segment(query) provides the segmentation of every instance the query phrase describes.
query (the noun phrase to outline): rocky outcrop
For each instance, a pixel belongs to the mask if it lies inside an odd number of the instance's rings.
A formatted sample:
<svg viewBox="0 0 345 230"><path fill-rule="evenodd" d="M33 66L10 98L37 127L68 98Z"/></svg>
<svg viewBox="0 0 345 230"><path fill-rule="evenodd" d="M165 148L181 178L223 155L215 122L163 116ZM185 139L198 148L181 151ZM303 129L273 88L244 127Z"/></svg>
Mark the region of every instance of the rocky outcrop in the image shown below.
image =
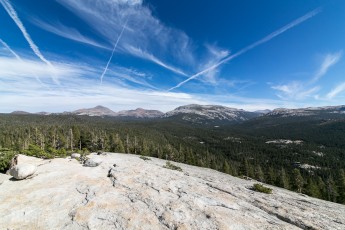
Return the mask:
<svg viewBox="0 0 345 230"><path fill-rule="evenodd" d="M84 162L84 166L89 167L96 167L102 163L102 160L98 158L90 158L92 159L88 159Z"/></svg>
<svg viewBox="0 0 345 230"><path fill-rule="evenodd" d="M71 156L72 159L78 159L82 156L78 153L72 153Z"/></svg>
<svg viewBox="0 0 345 230"><path fill-rule="evenodd" d="M27 164L23 163L25 164L20 164L16 165L9 170L9 174L15 178L15 179L20 180L21 180L33 175L34 174L36 170L36 166L31 164Z"/></svg>
<svg viewBox="0 0 345 230"><path fill-rule="evenodd" d="M36 176L29 180L13 181L5 177L0 187L0 229L7 229L333 229L345 229L345 206L313 198L271 186L273 194L258 193L250 189L255 181L248 181L237 178L209 169L195 167L173 162L174 165L181 167L182 171L168 169L164 160L152 158L146 161L135 155L109 153L105 156L89 155L90 159L102 159L102 164L97 167L84 167L78 161L69 159L54 159L50 161L26 157L33 164L37 166ZM18 161L23 162L21 156Z"/></svg>

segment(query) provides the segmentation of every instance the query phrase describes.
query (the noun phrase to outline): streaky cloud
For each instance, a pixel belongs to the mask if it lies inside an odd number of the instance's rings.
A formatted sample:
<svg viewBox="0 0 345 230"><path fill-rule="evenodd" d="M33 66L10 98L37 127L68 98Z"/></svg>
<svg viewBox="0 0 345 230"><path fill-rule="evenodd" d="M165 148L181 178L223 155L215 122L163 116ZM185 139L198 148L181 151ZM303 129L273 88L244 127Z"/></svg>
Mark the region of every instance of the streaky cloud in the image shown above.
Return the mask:
<svg viewBox="0 0 345 230"><path fill-rule="evenodd" d="M321 89L319 88L321 87L317 86L309 88L305 87L303 82L298 81L294 81L287 84L281 85L277 85L270 87L273 89L279 92L281 92L276 95L280 98L284 100L289 100L293 99L294 100L299 100L304 99L312 96Z"/></svg>
<svg viewBox="0 0 345 230"><path fill-rule="evenodd" d="M127 44L128 45L124 45L124 47L131 55L139 57L144 59L149 60L157 64L162 67L167 69L177 74L184 76L188 76L186 73L179 69L175 67L165 63L161 60L159 59L155 56L150 53L146 52L141 49Z"/></svg>
<svg viewBox="0 0 345 230"><path fill-rule="evenodd" d="M342 83L333 89L328 93L326 97L329 99L333 99L335 97L339 94L343 92L344 90L345 92L345 82Z"/></svg>
<svg viewBox="0 0 345 230"><path fill-rule="evenodd" d="M258 41L254 43L227 57L212 66L201 71L193 75L187 79L181 82L175 86L169 89L168 91L171 91L175 89L180 87L190 81L210 71L215 69L221 65L243 54L260 45L269 41L279 35L296 26L309 19L313 17L321 12L321 8L318 8L314 10L293 21L277 30Z"/></svg>
<svg viewBox="0 0 345 230"><path fill-rule="evenodd" d="M22 63L26 62L15 52L15 51L10 48L8 44L1 39L0 38L0 43L14 56L15 56L16 59ZM35 77L38 82L43 85L44 85L40 79L37 75L38 74L32 73Z"/></svg>
<svg viewBox="0 0 345 230"><path fill-rule="evenodd" d="M313 83L317 81L328 72L329 68L336 64L340 59L342 55L342 53L340 50L339 52L332 54L330 54L326 55L326 56L320 67L320 68L313 79L312 79L311 83Z"/></svg>
<svg viewBox="0 0 345 230"><path fill-rule="evenodd" d="M54 69L54 68L50 61L49 61L43 56L38 47L33 41L31 38L31 37L24 26L17 13L8 0L0 0L0 2L3 6L6 11L13 20L18 27L29 44L29 45L32 50L36 55L42 61L47 64L50 68ZM55 83L59 83L57 79L56 80L55 76L52 77Z"/></svg>
<svg viewBox="0 0 345 230"><path fill-rule="evenodd" d="M149 61L175 73L187 77L191 75L180 69L193 67L195 69L195 60L198 59L194 53L194 47L190 37L182 31L175 28L168 27L155 16L150 8L140 0L76 0L72 1L68 0L55 0L60 4L68 9L87 23L105 40L112 44L115 42L114 31L120 32L123 24L127 17L131 19L127 26L125 35L122 39L126 41L126 43L121 42L116 49L122 52ZM167 63L166 57L169 57L169 63ZM175 66L183 66L178 68Z"/></svg>
<svg viewBox="0 0 345 230"><path fill-rule="evenodd" d="M31 18L31 22L40 28L44 30L57 35L61 37L75 41L81 43L92 46L105 49L109 49L106 47L94 40L87 37L83 35L77 30L73 28L68 27L60 23L51 24L43 21L36 18Z"/></svg>
<svg viewBox="0 0 345 230"><path fill-rule="evenodd" d="M121 38L125 28L127 24L127 20L126 20L120 33L114 46L110 57L102 74L100 78L101 82L102 85L103 81L103 78L107 71L110 63L112 59L117 46Z"/></svg>

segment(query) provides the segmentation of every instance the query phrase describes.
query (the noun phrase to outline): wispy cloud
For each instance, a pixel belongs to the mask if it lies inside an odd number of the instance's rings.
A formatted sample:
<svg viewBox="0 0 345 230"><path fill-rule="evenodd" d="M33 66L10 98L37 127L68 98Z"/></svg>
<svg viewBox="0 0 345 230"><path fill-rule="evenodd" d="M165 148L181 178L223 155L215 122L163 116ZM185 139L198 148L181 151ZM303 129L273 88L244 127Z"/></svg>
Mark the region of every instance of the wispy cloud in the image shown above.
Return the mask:
<svg viewBox="0 0 345 230"><path fill-rule="evenodd" d="M42 54L37 46L33 41L27 31L22 22L18 16L17 13L12 6L8 0L0 0L0 2L3 6L6 11L16 24L29 44L29 45L32 50L36 55L39 58L51 68L54 68L50 61L47 60ZM55 76L53 74L52 77L55 83L59 83Z"/></svg>
<svg viewBox="0 0 345 230"><path fill-rule="evenodd" d="M7 43L6 43L1 39L0 38L0 42L6 49L8 51L22 64L26 63L25 62L15 51L11 49ZM27 70L29 74L33 75L39 83L43 85L43 84L39 77L36 73L32 72L29 71L31 71L29 67L28 69L25 70ZM6 65L5 70L7 67Z"/></svg>
<svg viewBox="0 0 345 230"><path fill-rule="evenodd" d="M34 72L40 77L44 83L54 85L49 76L51 74L51 69L47 68L45 64L36 60L24 59L20 61L14 57L0 57L0 104L1 112L10 112L14 110L25 110L31 112L36 112L44 110L50 112L55 112L70 111L84 107L91 107L101 104L117 111L132 108L142 107L144 104L146 109L157 109L165 112L186 104L220 104L231 107L240 108L248 110L271 109L279 107L284 107L293 108L306 106L304 104L283 100L274 100L270 99L241 97L227 94L217 95L209 94L194 94L170 92L162 91L151 86L146 80L150 76L134 69L115 66L109 68L112 78L107 78L107 84L102 85L98 84L99 69L97 69L77 63L67 63L62 57L58 58L62 62L54 62L55 70L55 75L61 79L61 85L48 88L33 79L29 73ZM141 85L141 88L135 87L130 87L126 84L122 85L118 82L125 82ZM114 78L119 81L113 81Z"/></svg>
<svg viewBox="0 0 345 230"><path fill-rule="evenodd" d="M342 53L341 51L333 54L327 54L324 59L319 69L315 75L311 82L313 83L317 81L323 76L326 74L330 67L331 67L337 63L340 59L342 55Z"/></svg>
<svg viewBox="0 0 345 230"><path fill-rule="evenodd" d="M14 80L19 81L26 79L32 79L33 76L39 76L42 80L49 81L51 75L62 76L60 77L67 76L72 76L78 72L77 69L72 68L66 64L55 64L58 65L54 68L46 68L46 64L34 60L19 58L0 57L0 80L4 81L5 79L10 80L10 79ZM9 90L13 90L13 88L9 88ZM30 85L26 85L27 88Z"/></svg>
<svg viewBox="0 0 345 230"><path fill-rule="evenodd" d="M107 49L109 48L105 46L96 41L81 34L77 29L68 27L64 25L59 22L52 24L50 24L44 21L40 20L36 18L30 18L31 22L40 28L49 32L65 38L85 44L100 48Z"/></svg>
<svg viewBox="0 0 345 230"><path fill-rule="evenodd" d="M279 92L277 96L284 100L292 100L290 99L298 100L305 99L305 98L314 96L315 93L319 91L320 87L318 86L307 88L305 87L303 82L298 81L294 81L287 84L285 84L273 86L271 88L278 91Z"/></svg>
<svg viewBox="0 0 345 230"><path fill-rule="evenodd" d="M8 112L18 109L32 111L36 111L47 110L53 112L60 112L66 110L73 110L82 107L87 107L100 104L119 110L138 107L144 105L148 108L153 108L163 110L168 110L187 102L194 103L199 103L202 101L187 94L179 93L168 93L159 91L145 81L146 74L137 71L132 69L126 69L122 67L115 67L113 77L119 79L141 85L150 90L134 87L123 87L110 79L107 79L107 84L101 85L97 84L98 79L94 77L90 77L90 73L95 76L99 74L93 69L89 69L84 66L76 64L54 63L56 71L55 73L61 80L61 85L47 89L37 82L33 80L28 71L37 73L45 83L50 84L54 82L49 82L50 78L48 77L51 72L50 68L44 68L45 64L37 61L24 59L20 61L14 58L4 57L0 57L0 104L1 112Z"/></svg>
<svg viewBox="0 0 345 230"><path fill-rule="evenodd" d="M173 90L180 87L190 81L208 72L217 68L221 65L243 54L260 45L269 41L279 35L294 27L311 18L321 12L321 8L318 8L314 10L297 19L293 21L281 28L277 30L260 40L256 42L229 56L225 58L219 62L210 67L207 68L193 75L187 79L181 82L175 86L169 89L169 91Z"/></svg>
<svg viewBox="0 0 345 230"><path fill-rule="evenodd" d="M304 81L292 81L288 83L276 85L272 85L271 88L278 91L277 96L283 99L294 100L300 100L304 99L308 97L313 97L317 100L321 100L323 98L316 94L322 87L315 85L321 78L321 77L325 75L330 67L336 64L341 58L342 52L338 52L333 54L327 54L324 59L316 73L312 78ZM328 99L332 98L343 90L338 87L333 90L326 96Z"/></svg>
<svg viewBox="0 0 345 230"><path fill-rule="evenodd" d="M143 73L130 69L118 66L116 66L108 70L111 77L112 78L109 78L108 82L112 82L115 80L119 83L125 87L130 88L134 88L130 86L134 83L135 87L139 89L138 86L141 86L145 88L143 89L153 89L157 90L158 89L147 81L147 77L145 73ZM130 83L130 85L126 83L126 82Z"/></svg>
<svg viewBox="0 0 345 230"><path fill-rule="evenodd" d="M343 92L344 90L345 92L345 82L342 83L333 89L328 93L326 97L329 99L333 99L335 97L339 94Z"/></svg>
<svg viewBox="0 0 345 230"><path fill-rule="evenodd" d="M135 56L145 59L149 60L167 69L168 69L177 74L185 76L189 76L188 75L178 68L165 63L161 60L160 60L156 57L150 53L146 52L139 48L126 44L124 47L129 53Z"/></svg>
<svg viewBox="0 0 345 230"><path fill-rule="evenodd" d="M206 57L201 61L200 65L199 70L210 67L217 63L230 54L230 51L218 47L217 45L213 44L205 44L206 50L207 50ZM213 69L204 74L202 79L201 80L205 83L209 83L212 85L218 85L219 82L220 84L220 79L218 79L219 72L218 69ZM225 81L224 78L223 81Z"/></svg>
<svg viewBox="0 0 345 230"><path fill-rule="evenodd" d="M185 69L189 70L194 68L195 60L199 59L194 53L193 41L182 31L164 25L160 20L153 16L152 11L141 1L111 0L76 0L72 1L66 0L56 0L62 5L77 15L82 19L105 40L110 44L114 44L116 40L115 34L119 34L127 18L129 18L125 33L122 39L127 42L120 43L116 51L126 53L152 62L179 75L186 76Z"/></svg>

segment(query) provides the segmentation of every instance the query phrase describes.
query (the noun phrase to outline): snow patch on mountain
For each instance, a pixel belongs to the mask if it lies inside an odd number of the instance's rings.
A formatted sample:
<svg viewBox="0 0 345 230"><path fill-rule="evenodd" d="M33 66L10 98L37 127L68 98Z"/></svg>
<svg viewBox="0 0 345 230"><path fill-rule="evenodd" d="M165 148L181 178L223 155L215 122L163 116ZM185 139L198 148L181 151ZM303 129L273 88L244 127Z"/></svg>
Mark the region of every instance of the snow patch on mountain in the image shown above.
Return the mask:
<svg viewBox="0 0 345 230"><path fill-rule="evenodd" d="M166 113L165 117L170 117L183 114L183 119L188 121L209 120L222 120L243 121L248 120L248 114L252 114L252 113L239 109L231 108L223 106L217 105L202 105L190 104L192 105L181 106L172 111ZM199 118L191 116L192 115L199 116Z"/></svg>
<svg viewBox="0 0 345 230"><path fill-rule="evenodd" d="M278 108L266 114L266 116L280 116L284 117L299 116L310 116L317 115L320 113L341 113L341 114L345 113L345 105L342 105L338 106L333 106L317 107L313 107L294 109Z"/></svg>

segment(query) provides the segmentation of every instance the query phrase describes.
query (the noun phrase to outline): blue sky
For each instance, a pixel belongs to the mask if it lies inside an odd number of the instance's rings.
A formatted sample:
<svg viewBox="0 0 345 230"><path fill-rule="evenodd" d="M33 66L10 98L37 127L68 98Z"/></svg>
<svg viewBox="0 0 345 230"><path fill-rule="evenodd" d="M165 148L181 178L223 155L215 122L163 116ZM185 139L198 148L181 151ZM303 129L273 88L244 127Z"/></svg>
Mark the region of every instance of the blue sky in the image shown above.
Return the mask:
<svg viewBox="0 0 345 230"><path fill-rule="evenodd" d="M228 0L210 1L206 0L50 0L0 0L0 95L0 112L10 112L14 110L60 112L101 105L107 106L115 111L140 107L167 111L184 104L217 104L249 110L270 109L281 107L289 108L345 104L345 1L333 0L278 1L274 0L255 1L251 0L232 1Z"/></svg>

